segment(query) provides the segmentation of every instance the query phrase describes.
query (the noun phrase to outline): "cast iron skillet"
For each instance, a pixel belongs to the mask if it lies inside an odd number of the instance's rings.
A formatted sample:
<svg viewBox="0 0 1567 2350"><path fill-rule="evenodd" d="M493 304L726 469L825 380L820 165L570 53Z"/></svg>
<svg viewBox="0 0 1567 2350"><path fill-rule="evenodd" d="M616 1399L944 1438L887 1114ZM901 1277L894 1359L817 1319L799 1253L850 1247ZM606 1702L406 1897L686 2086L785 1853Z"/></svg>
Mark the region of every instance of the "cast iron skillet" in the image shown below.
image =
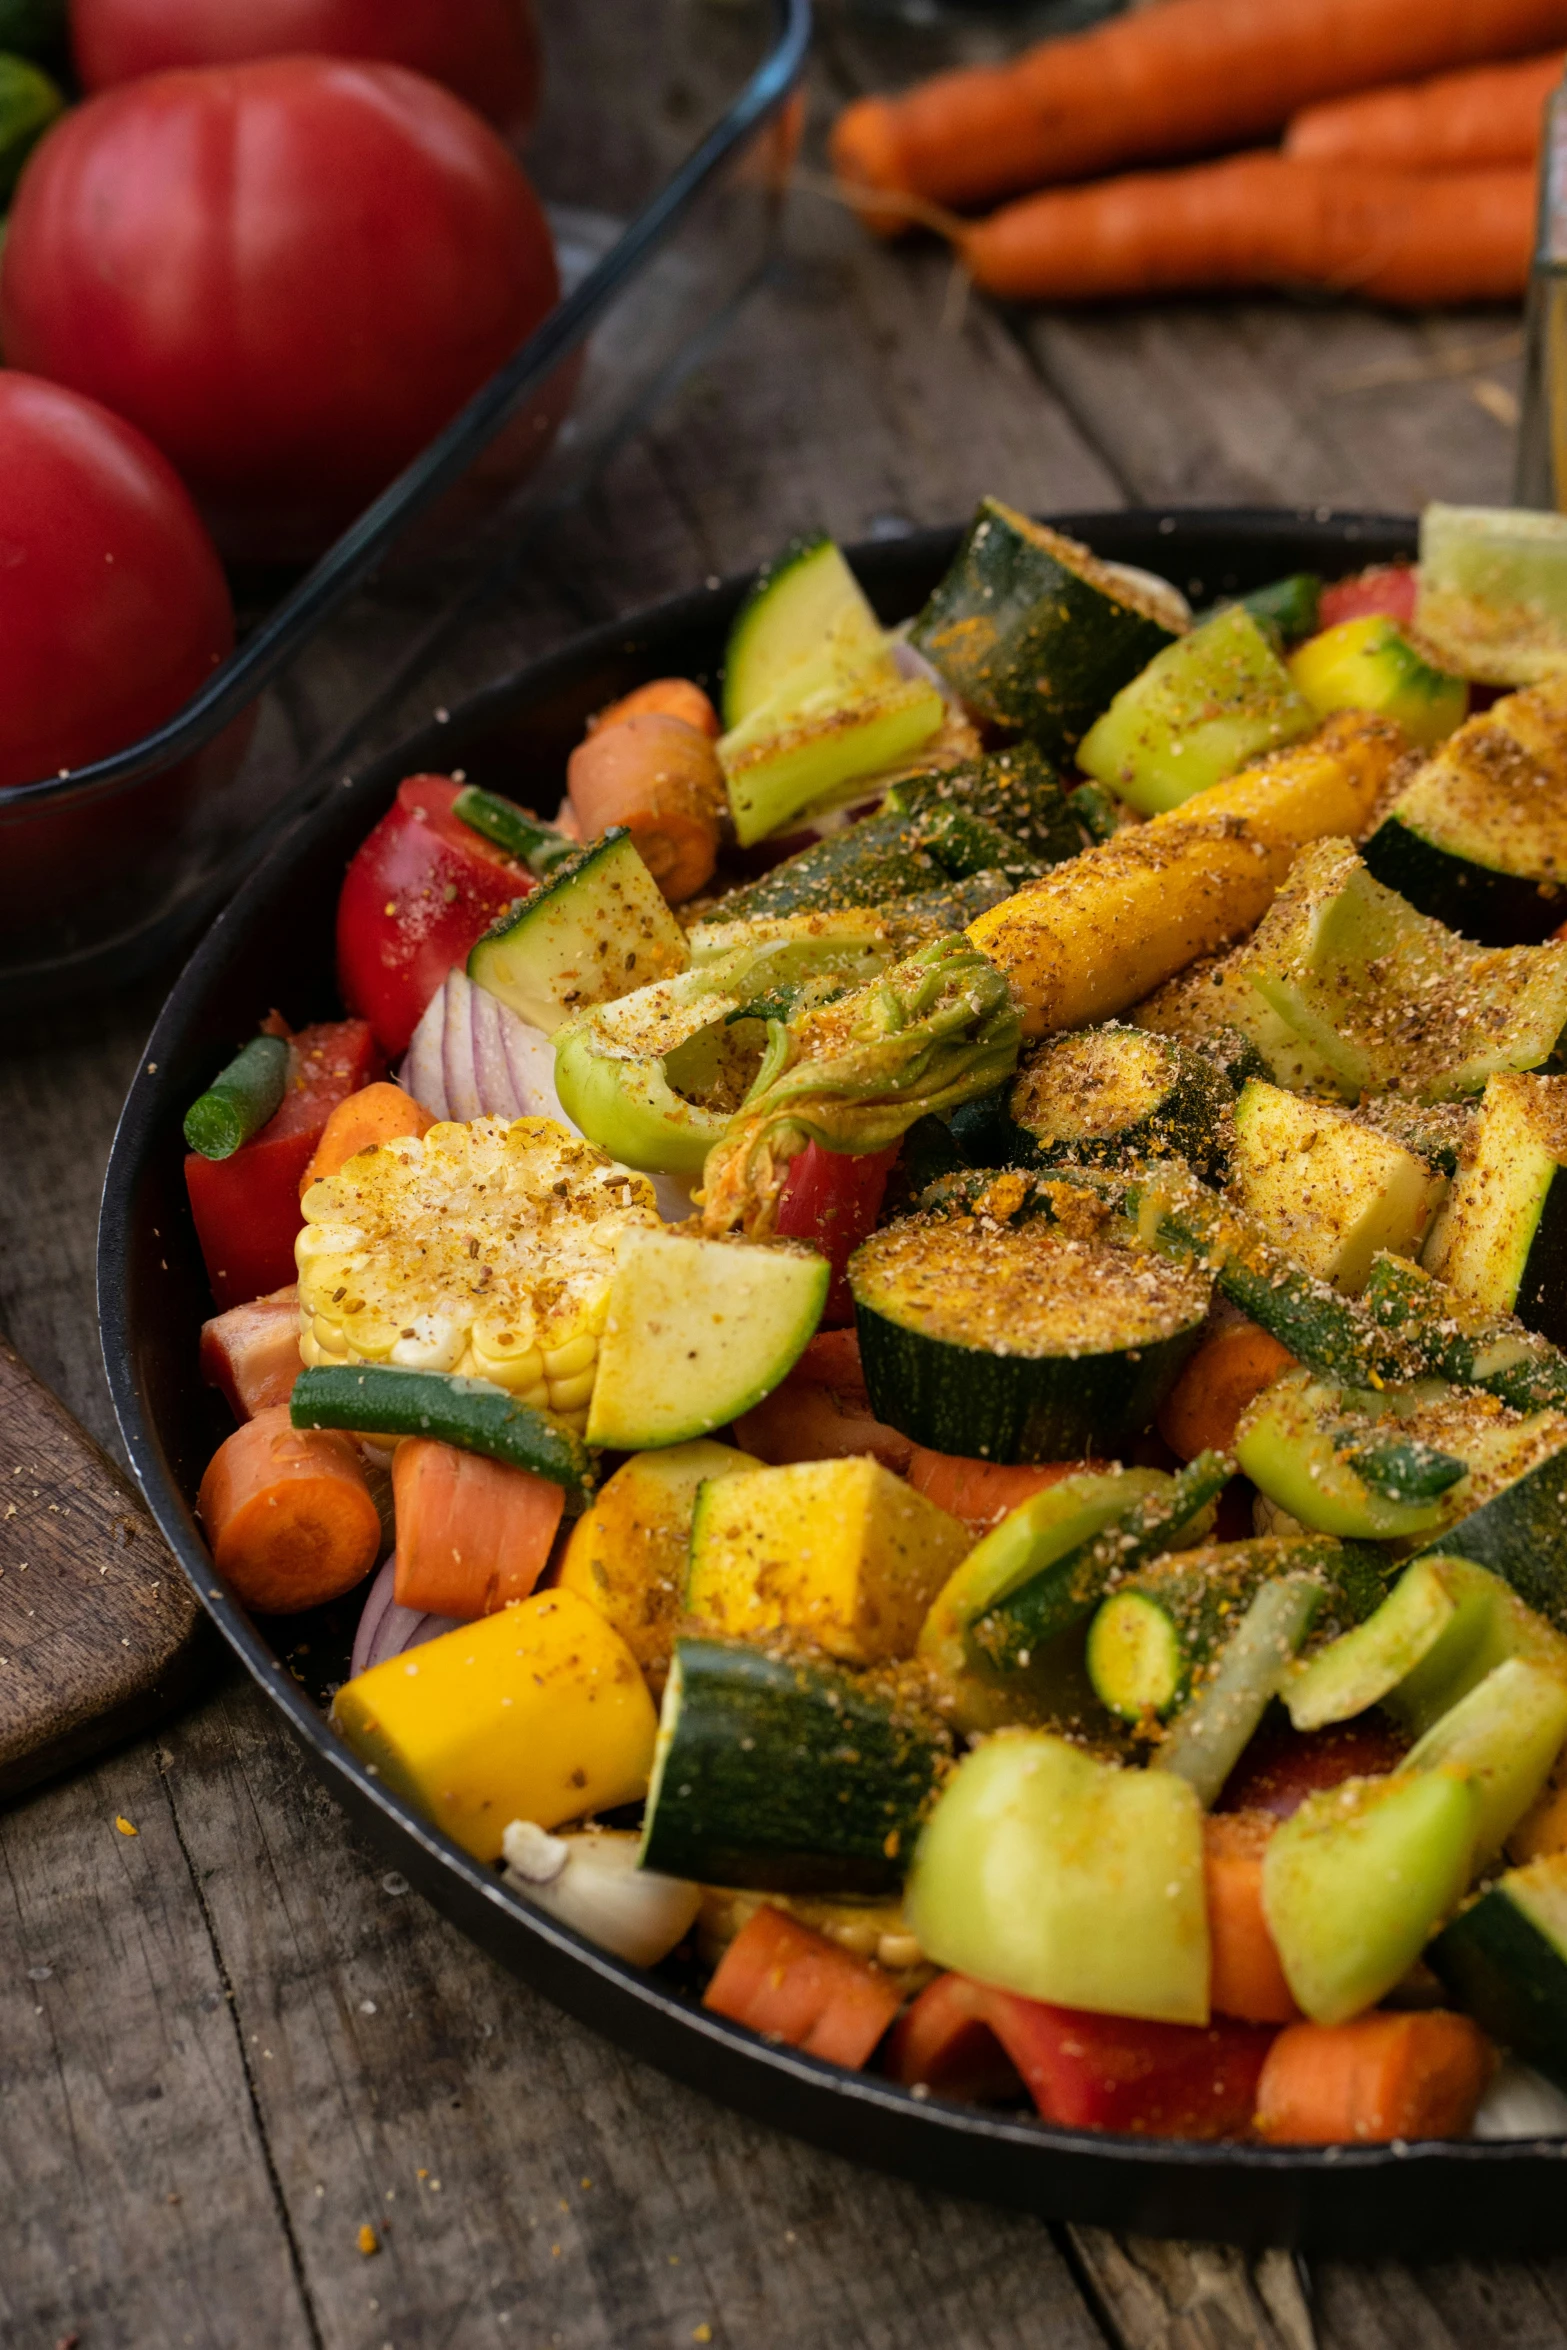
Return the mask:
<svg viewBox="0 0 1567 2350"><path fill-rule="evenodd" d="M226 1423L197 1376L197 1334L210 1303L183 1191L182 1111L272 1004L297 1024L333 1011L332 916L344 863L408 773L463 764L470 778L548 807L587 715L651 675L714 676L744 581L729 581L597 630L488 690L346 783L267 856L209 931L168 998L127 1099L109 1164L100 1225L98 1276L102 1338L115 1408L133 1464L162 1530L224 1637L271 1698L338 1799L419 1888L497 1960L640 2057L747 2113L847 2155L944 2188L1060 2218L1133 2230L1356 2254L1518 2253L1559 2244L1567 2141L1290 2150L1181 2144L1059 2130L1010 2114L913 2096L880 2079L848 2074L711 2016L672 1983L615 1960L531 1908L365 1773L271 1640L297 1637L299 1619L259 1626L220 1587L191 1510L200 1475ZM1100 554L1166 573L1198 602L1305 568L1334 575L1413 551L1413 525L1396 518L1245 510L1065 517ZM887 621L915 611L949 562L958 534L940 529L851 549L855 567Z"/></svg>

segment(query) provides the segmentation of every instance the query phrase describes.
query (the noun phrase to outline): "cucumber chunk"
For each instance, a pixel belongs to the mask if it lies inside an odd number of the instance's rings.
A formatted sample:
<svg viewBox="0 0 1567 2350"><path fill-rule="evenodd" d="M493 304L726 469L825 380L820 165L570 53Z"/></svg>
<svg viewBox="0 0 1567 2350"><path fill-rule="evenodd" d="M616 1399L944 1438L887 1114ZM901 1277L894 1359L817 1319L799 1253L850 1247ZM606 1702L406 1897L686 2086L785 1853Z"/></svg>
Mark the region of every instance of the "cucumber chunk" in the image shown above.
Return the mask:
<svg viewBox="0 0 1567 2350"><path fill-rule="evenodd" d="M713 1241L639 1227L620 1235L586 1432L589 1443L627 1451L655 1449L705 1435L751 1409L781 1382L805 1348L820 1319L830 1280L828 1260L797 1245Z"/></svg>
<svg viewBox="0 0 1567 2350"><path fill-rule="evenodd" d="M757 578L733 622L725 652L722 720L730 730L826 662L850 685L892 672L885 634L836 543L824 534L793 541Z"/></svg>
<svg viewBox="0 0 1567 2350"><path fill-rule="evenodd" d="M790 1893L887 1893L900 1885L952 1742L938 1724L843 1671L770 1654L736 1641L678 1639L665 1690L639 1863L650 1870L708 1883Z"/></svg>
<svg viewBox="0 0 1567 2350"><path fill-rule="evenodd" d="M1557 1853L1507 1873L1449 1924L1431 1945L1426 1958L1450 1993L1494 2037L1560 2085L1567 2088L1567 1853Z"/></svg>
<svg viewBox="0 0 1567 2350"><path fill-rule="evenodd" d="M625 828L613 828L553 872L550 879L491 927L469 952L467 975L535 1027L550 1035L573 1013L686 969L689 958L685 937Z"/></svg>
<svg viewBox="0 0 1567 2350"><path fill-rule="evenodd" d="M1372 2006L1399 1982L1466 1889L1483 1809L1479 1791L1470 1777L1447 1768L1348 1781L1309 1797L1269 1840L1263 1865L1263 1909L1291 1992L1307 2017L1322 2024L1340 2023Z"/></svg>
<svg viewBox="0 0 1567 2350"><path fill-rule="evenodd" d="M1053 1734L1022 1732L989 1741L968 1754L949 1778L920 1836L905 1898L906 1915L926 1954L939 1964L1037 2000L1101 2012L1201 2025L1208 2020L1209 1957L1200 1808L1191 1787L1175 1775L1125 1770L1098 1762Z"/></svg>
<svg viewBox="0 0 1567 2350"><path fill-rule="evenodd" d="M1318 721L1311 704L1298 689L1259 622L1242 603L1215 612L1161 652L1119 693L1082 739L1077 755L1082 770L1149 817L1177 806L1270 751L1310 734Z"/></svg>

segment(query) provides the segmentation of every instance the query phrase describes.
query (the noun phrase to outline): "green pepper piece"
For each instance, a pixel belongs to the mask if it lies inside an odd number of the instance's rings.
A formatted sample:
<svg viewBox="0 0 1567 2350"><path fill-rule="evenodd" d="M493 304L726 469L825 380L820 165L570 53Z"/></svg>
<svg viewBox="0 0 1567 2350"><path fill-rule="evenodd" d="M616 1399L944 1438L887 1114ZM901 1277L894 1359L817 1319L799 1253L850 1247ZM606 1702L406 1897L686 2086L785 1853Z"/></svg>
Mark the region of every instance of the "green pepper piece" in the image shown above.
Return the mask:
<svg viewBox="0 0 1567 2350"><path fill-rule="evenodd" d="M252 1139L271 1119L283 1100L288 1064L288 1046L282 1039L267 1035L253 1039L188 1110L184 1123L184 1136L191 1148L210 1160L225 1160Z"/></svg>
<svg viewBox="0 0 1567 2350"><path fill-rule="evenodd" d="M29 59L0 51L0 203L8 202L24 164L39 138L65 110L66 99L51 77Z"/></svg>

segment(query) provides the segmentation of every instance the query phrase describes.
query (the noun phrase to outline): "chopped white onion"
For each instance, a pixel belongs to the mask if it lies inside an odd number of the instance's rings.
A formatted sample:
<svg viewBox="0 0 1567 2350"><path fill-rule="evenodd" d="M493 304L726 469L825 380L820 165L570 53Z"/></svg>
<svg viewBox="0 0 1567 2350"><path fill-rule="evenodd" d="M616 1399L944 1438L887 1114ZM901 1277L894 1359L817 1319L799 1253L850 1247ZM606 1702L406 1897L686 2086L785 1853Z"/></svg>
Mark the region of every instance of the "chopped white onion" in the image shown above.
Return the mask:
<svg viewBox="0 0 1567 2350"><path fill-rule="evenodd" d="M628 1831L590 1830L559 1836L550 1835L533 1822L516 1819L504 1830L505 1879L554 1917L615 1954L644 1967L656 1964L690 1931L701 1903L700 1886L641 1869L636 1866L640 1837Z"/></svg>
<svg viewBox="0 0 1567 2350"><path fill-rule="evenodd" d="M350 1678L456 1627L460 1620L398 1606L394 1598L395 1560L389 1558L373 1581L358 1623L350 1664Z"/></svg>
<svg viewBox="0 0 1567 2350"><path fill-rule="evenodd" d="M418 1023L399 1074L399 1081L414 1100L437 1119L446 1119L450 1114L445 1091L442 1052L446 1002L444 986L435 991Z"/></svg>
<svg viewBox="0 0 1567 2350"><path fill-rule="evenodd" d="M1534 2070L1511 2058L1503 2063L1481 2103L1473 2128L1474 2137L1495 2141L1567 2136L1567 2094Z"/></svg>

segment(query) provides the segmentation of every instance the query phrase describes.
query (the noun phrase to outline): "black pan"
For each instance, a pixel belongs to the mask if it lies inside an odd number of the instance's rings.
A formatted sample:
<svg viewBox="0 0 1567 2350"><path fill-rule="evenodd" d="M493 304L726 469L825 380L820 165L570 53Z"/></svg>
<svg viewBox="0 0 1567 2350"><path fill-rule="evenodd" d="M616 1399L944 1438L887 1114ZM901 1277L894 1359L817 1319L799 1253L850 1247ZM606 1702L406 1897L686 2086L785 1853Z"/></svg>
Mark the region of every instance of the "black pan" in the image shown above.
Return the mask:
<svg viewBox="0 0 1567 2350"><path fill-rule="evenodd" d="M632 2052L739 2109L833 2150L946 2189L1084 2223L1348 2254L1517 2254L1560 2247L1567 2141L1290 2150L1181 2144L1062 2131L1010 2114L915 2097L879 2079L850 2075L708 2015L673 1983L614 1960L529 1907L365 1773L272 1640L297 1638L300 1624L258 1625L219 1586L191 1508L202 1470L226 1424L197 1377L197 1332L210 1304L181 1180L183 1109L271 1004L298 1024L331 1012L333 908L344 863L409 772L462 764L472 780L547 803L588 715L650 675L714 676L744 581L729 581L600 629L483 693L340 788L260 865L207 935L169 996L124 1109L107 1173L97 1275L104 1350L119 1425L151 1508L218 1628L269 1696L341 1803L421 1890L497 1960ZM1247 510L1064 518L1099 554L1164 572L1200 601L1306 568L1334 575L1413 552L1413 524L1396 518ZM916 610L950 559L958 534L943 529L850 550L857 571L887 621Z"/></svg>

